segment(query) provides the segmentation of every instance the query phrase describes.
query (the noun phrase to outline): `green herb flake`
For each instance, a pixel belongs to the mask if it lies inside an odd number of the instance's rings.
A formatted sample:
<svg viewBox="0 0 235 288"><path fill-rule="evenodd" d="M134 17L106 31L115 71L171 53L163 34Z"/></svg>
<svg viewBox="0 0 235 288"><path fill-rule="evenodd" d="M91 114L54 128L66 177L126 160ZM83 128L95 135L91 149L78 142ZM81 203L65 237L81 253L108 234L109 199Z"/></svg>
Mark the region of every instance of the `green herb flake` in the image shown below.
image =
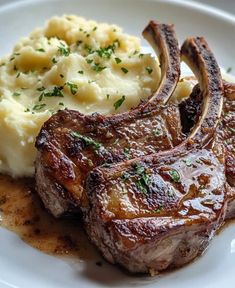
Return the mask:
<svg viewBox="0 0 235 288"><path fill-rule="evenodd" d="M14 97L18 97L22 94L18 92L17 92L13 92L12 96Z"/></svg>
<svg viewBox="0 0 235 288"><path fill-rule="evenodd" d="M61 55L66 57L69 56L69 55L71 52L69 47L66 48L64 44L62 43L60 44L63 46L58 46L58 51Z"/></svg>
<svg viewBox="0 0 235 288"><path fill-rule="evenodd" d="M121 69L123 72L123 73L127 74L129 72L128 69L124 68L126 67L121 67Z"/></svg>
<svg viewBox="0 0 235 288"><path fill-rule="evenodd" d="M94 146L95 149L98 149L102 147L102 145L91 138L80 134L81 133L75 132L71 132L71 136L77 138L81 139L87 146Z"/></svg>
<svg viewBox="0 0 235 288"><path fill-rule="evenodd" d="M180 179L180 175L177 170L173 169L169 171L169 174L172 180L177 183L181 182Z"/></svg>
<svg viewBox="0 0 235 288"><path fill-rule="evenodd" d="M150 67L145 67L145 70L149 73L147 74L151 74L153 71L154 70Z"/></svg>
<svg viewBox="0 0 235 288"><path fill-rule="evenodd" d="M41 52L45 52L45 49L41 48L37 49L36 50L36 51Z"/></svg>
<svg viewBox="0 0 235 288"><path fill-rule="evenodd" d="M97 72L100 72L107 68L106 66L101 66L100 63L94 63L94 65L92 65L92 69Z"/></svg>
<svg viewBox="0 0 235 288"><path fill-rule="evenodd" d="M47 105L44 103L40 103L42 104L36 104L32 109L32 110L37 111L38 111L45 107Z"/></svg>
<svg viewBox="0 0 235 288"><path fill-rule="evenodd" d="M167 192L167 194L169 197L173 197L174 195L175 194L173 189L171 188L169 188Z"/></svg>
<svg viewBox="0 0 235 288"><path fill-rule="evenodd" d="M121 177L121 180L125 181L129 179L130 176L129 173L125 172L124 171Z"/></svg>
<svg viewBox="0 0 235 288"><path fill-rule="evenodd" d="M86 61L89 65L90 64L94 61L91 59L86 59Z"/></svg>
<svg viewBox="0 0 235 288"><path fill-rule="evenodd" d="M192 160L189 158L181 160L186 164L186 166L190 167L192 164Z"/></svg>
<svg viewBox="0 0 235 288"><path fill-rule="evenodd" d="M52 61L55 65L57 62L58 62L53 56Z"/></svg>
<svg viewBox="0 0 235 288"><path fill-rule="evenodd" d="M163 209L163 206L162 205L158 205L160 206L152 212L158 213L161 213Z"/></svg>
<svg viewBox="0 0 235 288"><path fill-rule="evenodd" d="M142 53L141 53L139 54L139 58L141 58L145 55Z"/></svg>
<svg viewBox="0 0 235 288"><path fill-rule="evenodd" d="M38 91L44 91L46 88L43 86L36 89Z"/></svg>
<svg viewBox="0 0 235 288"><path fill-rule="evenodd" d="M150 180L148 175L147 175L145 171L145 167L140 163L136 163L133 168L134 168L135 173L138 175L138 180L137 178L136 184L137 188L143 193L146 194L148 192L149 188L149 184Z"/></svg>
<svg viewBox="0 0 235 288"><path fill-rule="evenodd" d="M77 92L78 88L77 84L70 82L66 82L66 84L70 89L72 95L75 95Z"/></svg>
<svg viewBox="0 0 235 288"><path fill-rule="evenodd" d="M95 26L92 30L92 31L96 31L97 30L97 26Z"/></svg>
<svg viewBox="0 0 235 288"><path fill-rule="evenodd" d="M122 105L126 98L125 95L122 95L122 97L116 101L113 105L116 111L121 105Z"/></svg>
<svg viewBox="0 0 235 288"><path fill-rule="evenodd" d="M22 72L18 72L16 76L16 78L20 78L19 77L21 73Z"/></svg>
<svg viewBox="0 0 235 288"><path fill-rule="evenodd" d="M118 40L116 40L112 43L114 44L109 45L106 47L102 47L94 51L102 58L105 58L110 59L112 54L114 53L116 48L117 48L118 43L116 41Z"/></svg>
<svg viewBox="0 0 235 288"><path fill-rule="evenodd" d="M62 92L63 86L54 86L52 90L51 91L41 90L42 91L43 91L39 98L41 99L40 102L44 96L45 97L64 97L63 93ZM45 87L41 88L42 89Z"/></svg>
<svg viewBox="0 0 235 288"><path fill-rule="evenodd" d="M126 147L123 149L124 155L125 153L126 158L129 158L130 156L130 148Z"/></svg>
<svg viewBox="0 0 235 288"><path fill-rule="evenodd" d="M110 97L110 94L107 94L106 97L108 101Z"/></svg>
<svg viewBox="0 0 235 288"><path fill-rule="evenodd" d="M80 74L84 74L84 71L80 70L77 72Z"/></svg>
<svg viewBox="0 0 235 288"><path fill-rule="evenodd" d="M61 76L59 77L64 78L64 75L62 74L59 75Z"/></svg>
<svg viewBox="0 0 235 288"><path fill-rule="evenodd" d="M120 58L116 57L115 56L115 60L117 64L121 63L122 61Z"/></svg>
<svg viewBox="0 0 235 288"><path fill-rule="evenodd" d="M63 102L59 102L58 105L60 106L64 106L64 103Z"/></svg>
<svg viewBox="0 0 235 288"><path fill-rule="evenodd" d="M231 73L232 69L232 67L228 67L226 71L226 73Z"/></svg>
<svg viewBox="0 0 235 288"><path fill-rule="evenodd" d="M157 136L161 136L163 133L161 129L158 128L154 130L154 135Z"/></svg>

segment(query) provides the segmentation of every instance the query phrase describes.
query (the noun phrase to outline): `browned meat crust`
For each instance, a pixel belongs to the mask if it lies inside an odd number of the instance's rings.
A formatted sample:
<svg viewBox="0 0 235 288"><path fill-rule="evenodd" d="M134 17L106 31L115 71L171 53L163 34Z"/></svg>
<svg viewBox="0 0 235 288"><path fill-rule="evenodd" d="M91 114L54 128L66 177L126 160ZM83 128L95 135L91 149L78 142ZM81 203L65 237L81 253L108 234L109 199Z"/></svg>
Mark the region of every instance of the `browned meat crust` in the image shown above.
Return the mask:
<svg viewBox="0 0 235 288"><path fill-rule="evenodd" d="M162 75L159 87L155 94L146 102L142 103L136 108L128 112L116 115L104 116L97 114L86 116L77 111L67 110L61 111L54 115L44 124L36 141L38 152L36 163L36 178L37 190L43 201L46 208L56 217L75 211L87 205L87 197L84 191L84 182L88 172L97 166L117 162L171 148L181 143L184 138L182 134L178 108L175 104L165 105L175 89L180 73L180 54L173 26L164 24L154 23L152 20L143 32L144 37L149 40L153 47L160 56Z"/></svg>
<svg viewBox="0 0 235 288"><path fill-rule="evenodd" d="M87 180L87 190L90 206L85 218L87 232L91 239L103 253L104 257L113 263L118 263L133 272L157 272L170 267L178 267L190 261L203 252L217 229L223 222L226 209L227 197L225 185L226 181L224 168L223 145L217 141L217 148L213 150L213 139L221 113L223 101L223 86L219 68L213 55L203 38L189 38L182 47L182 55L198 77L203 97L203 113L187 139L180 145L170 150L147 156L142 157L112 165L108 168L98 167L91 172Z"/></svg>
<svg viewBox="0 0 235 288"><path fill-rule="evenodd" d="M226 219L233 218L235 217L235 84L226 82L224 80L224 97L223 112L220 121L220 125L218 126L215 140L215 144L218 141L223 143L225 149L226 173L226 178L228 183L227 187L230 192L231 198L228 203L228 207L226 215ZM180 104L180 110L181 118L183 126L183 130L185 133L189 133L190 129L196 122L201 112L201 106L202 94L200 88L196 84L190 97Z"/></svg>

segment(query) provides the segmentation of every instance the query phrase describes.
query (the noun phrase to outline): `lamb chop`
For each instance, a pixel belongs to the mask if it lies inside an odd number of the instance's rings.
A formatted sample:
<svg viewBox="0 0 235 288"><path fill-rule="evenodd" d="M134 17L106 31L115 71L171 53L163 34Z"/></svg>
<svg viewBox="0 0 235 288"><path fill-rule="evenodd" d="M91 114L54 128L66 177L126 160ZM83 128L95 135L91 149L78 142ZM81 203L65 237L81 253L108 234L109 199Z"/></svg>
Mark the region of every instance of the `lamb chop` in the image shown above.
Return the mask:
<svg viewBox="0 0 235 288"><path fill-rule="evenodd" d="M223 222L225 216L227 199L223 144L218 142L214 148L214 137L217 125L221 115L223 100L223 85L219 68L215 59L207 44L203 38L188 38L182 46L182 56L198 77L203 98L202 114L187 139L176 147L166 151L113 164L109 168L103 167L98 167L91 171L87 180L87 191L90 207L86 212L85 221L87 233L91 239L101 251L105 258L112 263L118 263L132 272L149 272L153 274L165 269L184 265L202 253L208 245L215 232Z"/></svg>
<svg viewBox="0 0 235 288"><path fill-rule="evenodd" d="M235 218L235 84L224 81L224 95L223 112L221 118L220 124L217 128L215 142L223 142L225 150L226 177L227 181L227 188L229 192L230 197L226 214L226 219ZM202 94L199 85L194 86L191 96L180 104L181 121L183 128L183 132L187 134L189 130L196 122L201 112Z"/></svg>
<svg viewBox="0 0 235 288"><path fill-rule="evenodd" d="M181 126L178 106L174 104L166 105L176 87L180 74L180 53L174 30L173 25L160 24L151 21L143 32L143 36L147 39L160 57L161 73L161 79L159 87L154 95L134 109L125 113L114 115L104 116L97 114L86 116L77 111L69 110L60 111L49 119L43 126L36 142L38 153L36 164L36 184L37 190L47 209L56 217L77 211L82 208L87 206L87 196L84 189L85 180L88 173L95 167L125 160L172 148L183 141L184 136L181 132Z"/></svg>

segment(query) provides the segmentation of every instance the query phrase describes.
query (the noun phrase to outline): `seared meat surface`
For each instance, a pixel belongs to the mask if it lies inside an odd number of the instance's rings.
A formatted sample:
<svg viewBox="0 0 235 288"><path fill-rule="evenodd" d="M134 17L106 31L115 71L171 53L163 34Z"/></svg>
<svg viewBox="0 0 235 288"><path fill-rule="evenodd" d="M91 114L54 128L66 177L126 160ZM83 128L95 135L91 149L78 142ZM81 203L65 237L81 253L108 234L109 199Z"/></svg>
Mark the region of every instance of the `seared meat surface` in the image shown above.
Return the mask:
<svg viewBox="0 0 235 288"><path fill-rule="evenodd" d="M90 207L86 214L85 223L88 235L101 251L106 259L113 263L118 263L133 272L146 272L155 273L170 267L178 267L189 262L204 251L215 232L222 224L225 216L227 196L223 148L222 143L217 142L216 149L213 149L214 137L218 121L221 115L223 102L223 85L219 68L203 37L187 39L182 48L182 56L198 77L203 99L202 114L189 136L182 144L170 150L134 159L113 165L108 168L98 167L91 172L87 180L87 191L89 199Z"/></svg>
<svg viewBox="0 0 235 288"><path fill-rule="evenodd" d="M218 65L204 38L190 38L185 41L181 49L181 57L190 66L199 82L188 100L178 106L171 103L170 99L179 79L180 73L180 54L173 26L151 21L142 33L159 56L161 68L161 79L159 87L154 95L132 110L121 114L104 116L97 114L87 116L73 110L63 110L52 116L43 126L37 138L36 145L38 152L36 163L36 182L37 190L46 208L56 217L72 213L82 212L86 231L91 240L100 250L106 259L112 263L118 263L132 272L149 272L153 274L170 267L179 267L191 261L205 250L214 234L226 218L235 216L234 166L235 126L234 111L235 85L223 83Z"/></svg>
<svg viewBox="0 0 235 288"><path fill-rule="evenodd" d="M216 142L223 143L224 147L226 172L227 186L231 196L228 205L226 216L227 219L235 217L235 84L226 82L224 80L224 93L223 110L219 125L217 128L215 139L215 145L216 147ZM202 104L201 106L202 98L202 94L198 84L197 86L196 84L190 97L180 104L180 111L183 128L184 133L189 133L190 128L195 124L199 117L201 112Z"/></svg>
<svg viewBox="0 0 235 288"><path fill-rule="evenodd" d="M142 34L150 43L160 57L161 70L162 72L160 85L156 93L145 102L140 104L137 108L122 114L107 116L96 114L88 116L83 115L77 111L64 110L51 117L43 126L36 142L38 153L36 164L36 180L37 190L46 207L54 216L58 217L66 213L76 211L87 206L87 196L84 189L85 181L88 173L95 167L146 155L171 148L182 142L184 138L181 128L178 106L173 104L166 105L178 82L180 73L180 54L174 30L172 25L158 24L151 21Z"/></svg>

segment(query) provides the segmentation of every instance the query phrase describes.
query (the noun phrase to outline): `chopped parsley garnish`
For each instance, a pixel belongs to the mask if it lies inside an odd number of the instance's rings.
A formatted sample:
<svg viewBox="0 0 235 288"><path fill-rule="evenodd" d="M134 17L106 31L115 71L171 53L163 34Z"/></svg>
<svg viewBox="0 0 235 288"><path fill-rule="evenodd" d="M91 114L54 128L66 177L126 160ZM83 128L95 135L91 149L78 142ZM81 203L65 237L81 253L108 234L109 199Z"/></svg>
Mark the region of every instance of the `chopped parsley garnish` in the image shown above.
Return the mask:
<svg viewBox="0 0 235 288"><path fill-rule="evenodd" d="M6 63L1 63L0 66L1 67L6 65Z"/></svg>
<svg viewBox="0 0 235 288"><path fill-rule="evenodd" d="M180 175L177 170L173 169L169 171L169 174L171 178L174 182L179 183L180 181Z"/></svg>
<svg viewBox="0 0 235 288"><path fill-rule="evenodd" d="M163 206L162 205L158 205L160 206L155 210L154 211L155 213L159 213L163 210Z"/></svg>
<svg viewBox="0 0 235 288"><path fill-rule="evenodd" d="M232 67L228 67L226 71L226 73L231 73L232 69Z"/></svg>
<svg viewBox="0 0 235 288"><path fill-rule="evenodd" d="M19 77L21 73L22 72L18 72L16 76L16 78L20 78Z"/></svg>
<svg viewBox="0 0 235 288"><path fill-rule="evenodd" d="M64 106L64 103L63 102L59 102L59 103L60 106Z"/></svg>
<svg viewBox="0 0 235 288"><path fill-rule="evenodd" d="M13 92L12 96L17 97L18 97L22 94L18 92L17 92Z"/></svg>
<svg viewBox="0 0 235 288"><path fill-rule="evenodd" d="M149 188L149 184L150 180L148 175L147 175L145 171L145 167L139 163L138 163L134 166L135 172L138 176L138 179L136 183L137 188L143 193L146 194L148 192Z"/></svg>
<svg viewBox="0 0 235 288"><path fill-rule="evenodd" d="M80 74L84 74L84 71L80 70L77 72Z"/></svg>
<svg viewBox="0 0 235 288"><path fill-rule="evenodd" d="M18 70L15 64L13 69L15 70L13 71L17 71Z"/></svg>
<svg viewBox="0 0 235 288"><path fill-rule="evenodd" d="M139 58L141 58L145 55L142 53L141 53L139 54Z"/></svg>
<svg viewBox="0 0 235 288"><path fill-rule="evenodd" d="M167 190L167 194L169 197L173 197L174 195L174 190L171 188L169 188L168 192Z"/></svg>
<svg viewBox="0 0 235 288"><path fill-rule="evenodd" d="M111 97L110 96L108 93L106 96L107 100Z"/></svg>
<svg viewBox="0 0 235 288"><path fill-rule="evenodd" d="M58 62L55 58L52 58L52 62L55 64Z"/></svg>
<svg viewBox="0 0 235 288"><path fill-rule="evenodd" d="M122 105L125 100L126 96L125 98L125 95L122 95L122 97L116 101L113 105L116 111L121 105Z"/></svg>
<svg viewBox="0 0 235 288"><path fill-rule="evenodd" d="M126 172L125 172L124 172L121 177L121 180L126 181L128 178L129 180L130 174Z"/></svg>
<svg viewBox="0 0 235 288"><path fill-rule="evenodd" d="M151 74L153 71L154 70L150 67L146 67L145 70L149 73L147 74Z"/></svg>
<svg viewBox="0 0 235 288"><path fill-rule="evenodd" d="M92 65L92 69L97 72L100 72L107 68L106 66L101 66L101 64L99 63L94 63L94 65Z"/></svg>
<svg viewBox="0 0 235 288"><path fill-rule="evenodd" d="M45 49L41 48L37 49L36 50L36 51L41 52L45 52Z"/></svg>
<svg viewBox="0 0 235 288"><path fill-rule="evenodd" d="M130 156L130 148L125 147L123 150L124 153L127 158L131 157Z"/></svg>
<svg viewBox="0 0 235 288"><path fill-rule="evenodd" d="M60 44L63 46L58 46L58 51L61 55L66 57L69 56L70 52L71 52L69 47L66 48L64 44L62 43Z"/></svg>
<svg viewBox="0 0 235 288"><path fill-rule="evenodd" d="M27 108L23 111L26 112L30 112L30 110L31 109Z"/></svg>
<svg viewBox="0 0 235 288"><path fill-rule="evenodd" d="M117 64L121 63L122 61L120 58L116 57L115 60Z"/></svg>
<svg viewBox="0 0 235 288"><path fill-rule="evenodd" d="M81 133L75 132L71 132L71 136L73 136L73 137L81 139L87 146L91 146L90 145L94 146L95 149L97 149L101 148L102 145L91 138L80 134Z"/></svg>
<svg viewBox="0 0 235 288"><path fill-rule="evenodd" d="M36 89L38 91L44 91L46 88L43 86Z"/></svg>
<svg viewBox="0 0 235 288"><path fill-rule="evenodd" d="M86 59L86 61L89 65L90 64L94 61L91 59Z"/></svg>
<svg viewBox="0 0 235 288"><path fill-rule="evenodd" d="M92 30L92 31L96 31L97 30L97 26L95 26Z"/></svg>
<svg viewBox="0 0 235 288"><path fill-rule="evenodd" d="M127 74L129 72L128 69L124 68L126 67L121 67L121 69L123 72L123 73Z"/></svg>
<svg viewBox="0 0 235 288"><path fill-rule="evenodd" d="M75 83L70 82L66 82L66 85L69 87L72 94L73 95L75 95L77 93L78 87Z"/></svg>
<svg viewBox="0 0 235 288"><path fill-rule="evenodd" d="M62 74L59 75L61 76L59 77L64 78L64 75Z"/></svg>
<svg viewBox="0 0 235 288"><path fill-rule="evenodd" d="M94 53L94 52L91 46L87 44L84 44L84 49L87 50L88 53L90 54Z"/></svg>
<svg viewBox="0 0 235 288"><path fill-rule="evenodd" d="M161 129L157 128L157 130L156 128L154 132L155 136L161 136L163 134Z"/></svg>
<svg viewBox="0 0 235 288"><path fill-rule="evenodd" d="M61 90L63 89L63 86L54 86L52 90L51 91L47 91L46 92L45 87L41 86L43 87L37 88L38 91L44 91L40 94L39 98L39 102L42 101L43 97L64 97L64 96Z"/></svg>
<svg viewBox="0 0 235 288"><path fill-rule="evenodd" d="M188 159L184 159L182 160L186 165L186 166L190 167L192 165L192 161L189 157Z"/></svg>
<svg viewBox="0 0 235 288"><path fill-rule="evenodd" d="M36 104L32 109L32 110L37 111L38 111L45 107L47 105L44 103L40 103L42 104Z"/></svg>
<svg viewBox="0 0 235 288"><path fill-rule="evenodd" d="M111 56L114 52L115 46L113 45L109 45L109 46L102 48L97 49L96 52L101 58L105 58L110 59Z"/></svg>
<svg viewBox="0 0 235 288"><path fill-rule="evenodd" d="M87 34L86 37L89 38L90 36L90 34Z"/></svg>

